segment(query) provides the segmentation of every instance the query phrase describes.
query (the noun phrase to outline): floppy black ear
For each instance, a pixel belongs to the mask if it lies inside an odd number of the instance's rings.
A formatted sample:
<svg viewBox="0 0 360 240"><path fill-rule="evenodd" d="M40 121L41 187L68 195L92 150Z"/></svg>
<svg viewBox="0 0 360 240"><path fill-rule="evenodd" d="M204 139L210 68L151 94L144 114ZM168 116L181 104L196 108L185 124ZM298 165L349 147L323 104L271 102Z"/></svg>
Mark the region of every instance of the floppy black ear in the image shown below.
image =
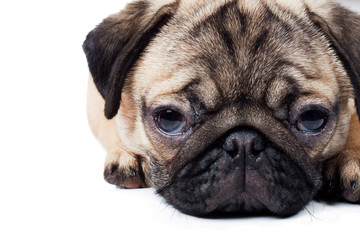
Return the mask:
<svg viewBox="0 0 360 240"><path fill-rule="evenodd" d="M333 48L341 61L349 76L354 89L357 112L360 117L360 16L336 3L330 3L330 11L326 17L311 11L307 10L311 19L321 30L330 41Z"/></svg>
<svg viewBox="0 0 360 240"><path fill-rule="evenodd" d="M141 55L151 40L169 20L176 10L177 6L177 2L173 1L168 5L162 6L157 9L154 8L148 0L141 0L130 4L121 12L107 18L93 30L89 33L83 45L83 48L87 58L90 71L97 89L105 100L105 116L109 119L113 118L117 113L120 106L122 89L127 75Z"/></svg>

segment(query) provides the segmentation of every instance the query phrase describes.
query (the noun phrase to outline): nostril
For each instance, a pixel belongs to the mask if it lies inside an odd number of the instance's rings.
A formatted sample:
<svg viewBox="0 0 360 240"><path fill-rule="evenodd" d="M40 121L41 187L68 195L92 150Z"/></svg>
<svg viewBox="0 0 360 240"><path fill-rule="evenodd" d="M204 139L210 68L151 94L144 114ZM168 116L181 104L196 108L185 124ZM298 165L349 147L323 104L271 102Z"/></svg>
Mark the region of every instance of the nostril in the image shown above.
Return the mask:
<svg viewBox="0 0 360 240"><path fill-rule="evenodd" d="M234 132L227 136L223 144L223 148L233 159L244 158L249 158L249 160L256 158L258 155L266 149L266 143L263 137L255 132L251 131L245 131L240 131Z"/></svg>
<svg viewBox="0 0 360 240"><path fill-rule="evenodd" d="M236 158L239 153L239 149L240 150L238 145L239 145L235 138L232 139L228 138L225 142L223 146L223 148L232 158Z"/></svg>
<svg viewBox="0 0 360 240"><path fill-rule="evenodd" d="M236 148L234 141L232 140L228 141L230 140L228 139L227 138L223 145L223 149L228 152L231 152L237 149Z"/></svg>

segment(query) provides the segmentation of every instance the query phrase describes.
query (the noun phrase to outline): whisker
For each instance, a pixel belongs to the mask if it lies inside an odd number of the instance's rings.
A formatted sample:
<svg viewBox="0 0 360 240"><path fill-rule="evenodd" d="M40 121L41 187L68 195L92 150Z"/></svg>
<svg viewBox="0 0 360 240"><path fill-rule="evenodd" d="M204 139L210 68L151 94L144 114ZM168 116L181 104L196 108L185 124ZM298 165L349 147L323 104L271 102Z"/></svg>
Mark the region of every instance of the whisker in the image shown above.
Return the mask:
<svg viewBox="0 0 360 240"><path fill-rule="evenodd" d="M136 155L130 152L120 144L118 143L116 143L116 146L119 148L133 157L136 158Z"/></svg>
<svg viewBox="0 0 360 240"><path fill-rule="evenodd" d="M353 120L355 121L351 121L348 123L340 125L337 125L337 127L342 127L349 126L350 125L358 123L357 122L357 120Z"/></svg>

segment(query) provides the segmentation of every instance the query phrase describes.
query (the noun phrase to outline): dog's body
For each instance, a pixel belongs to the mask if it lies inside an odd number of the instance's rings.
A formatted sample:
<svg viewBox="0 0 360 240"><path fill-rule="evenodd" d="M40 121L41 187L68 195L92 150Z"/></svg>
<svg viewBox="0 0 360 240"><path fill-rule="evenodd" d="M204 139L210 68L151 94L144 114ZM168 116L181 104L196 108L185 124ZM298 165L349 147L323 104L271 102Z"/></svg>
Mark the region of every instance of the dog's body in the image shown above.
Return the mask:
<svg viewBox="0 0 360 240"><path fill-rule="evenodd" d="M268 212L278 215L295 214L321 190L353 202L360 201L360 124L356 112L360 107L360 17L332 2L324 0L255 0L203 0L199 1L181 0L143 0L129 4L125 10L108 18L89 34L84 44L91 74L88 92L88 115L91 129L108 151L104 174L107 181L123 188L153 187L172 204L183 212L200 215L216 212Z"/></svg>

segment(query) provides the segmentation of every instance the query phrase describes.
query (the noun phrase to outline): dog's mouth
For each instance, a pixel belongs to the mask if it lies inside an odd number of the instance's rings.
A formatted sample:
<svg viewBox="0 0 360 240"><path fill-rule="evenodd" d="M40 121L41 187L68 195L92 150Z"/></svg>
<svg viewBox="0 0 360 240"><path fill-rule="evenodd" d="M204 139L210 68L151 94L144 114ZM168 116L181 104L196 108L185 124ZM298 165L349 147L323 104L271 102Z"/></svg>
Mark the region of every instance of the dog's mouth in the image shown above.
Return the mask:
<svg viewBox="0 0 360 240"><path fill-rule="evenodd" d="M238 131L230 134L205 151L201 155L190 161L174 175L172 181L165 187L158 192L165 197L167 201L181 211L191 215L207 215L220 213L259 214L286 216L293 215L303 208L313 197L318 190L318 186L305 174L305 170L278 148L266 142L262 136L256 132L250 131Z"/></svg>

